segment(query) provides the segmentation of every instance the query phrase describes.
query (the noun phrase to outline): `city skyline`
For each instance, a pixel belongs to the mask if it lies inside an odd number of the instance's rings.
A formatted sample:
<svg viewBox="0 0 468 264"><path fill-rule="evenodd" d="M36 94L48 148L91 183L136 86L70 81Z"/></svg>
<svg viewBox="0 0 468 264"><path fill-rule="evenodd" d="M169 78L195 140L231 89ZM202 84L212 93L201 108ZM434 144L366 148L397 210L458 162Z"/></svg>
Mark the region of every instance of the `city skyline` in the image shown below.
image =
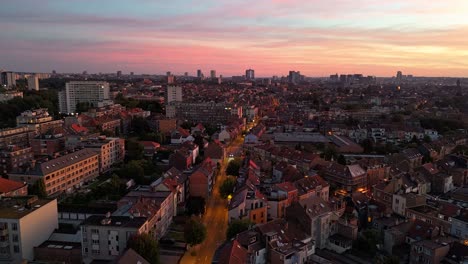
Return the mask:
<svg viewBox="0 0 468 264"><path fill-rule="evenodd" d="M0 68L13 71L60 72L109 72L162 73L169 71L179 75L188 72L194 76L197 69L202 69L207 75L211 69L224 76L241 75L245 69L254 68L256 76L286 75L291 69L307 76L328 76L335 73L360 73L379 76L394 76L397 71L416 76L433 76L464 77L468 71L468 40L462 37L468 32L468 22L464 16L468 11L468 2L460 0L453 0L442 3L429 3L418 0L409 3L399 0L383 4L373 0L349 1L340 0L326 1L257 1L254 5L246 1L218 1L206 0L187 8L191 3L179 0L168 3L162 3L140 0L131 4L121 1L81 1L72 3L52 0L43 1L41 5L31 9L35 2L31 0L12 1L8 0L1 4L0 16L2 35L0 46L5 52L0 53Z"/></svg>

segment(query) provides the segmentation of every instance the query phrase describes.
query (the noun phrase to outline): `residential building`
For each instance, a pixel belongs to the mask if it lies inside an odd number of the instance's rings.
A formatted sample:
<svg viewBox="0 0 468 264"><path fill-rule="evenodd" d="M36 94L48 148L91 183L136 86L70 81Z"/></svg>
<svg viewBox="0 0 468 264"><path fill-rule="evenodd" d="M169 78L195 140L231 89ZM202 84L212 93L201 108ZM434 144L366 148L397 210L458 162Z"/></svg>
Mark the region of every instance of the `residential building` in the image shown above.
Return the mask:
<svg viewBox="0 0 468 264"><path fill-rule="evenodd" d="M393 195L392 204L392 208L393 212L399 215L404 216L406 215L406 209L419 206L427 204L426 203L426 197L422 195L419 195L411 193L406 193L404 194L395 194Z"/></svg>
<svg viewBox="0 0 468 264"><path fill-rule="evenodd" d="M17 127L26 127L33 131L37 132L35 134L40 134L45 133L52 129L57 128L62 128L63 124L63 120L56 120L51 116L46 108L42 108L40 109L30 110L23 112L18 116L16 117L16 121Z"/></svg>
<svg viewBox="0 0 468 264"><path fill-rule="evenodd" d="M213 162L218 163L222 163L226 157L226 155L225 148L218 142L212 141L214 142L210 142L206 148L204 150L204 156L210 158Z"/></svg>
<svg viewBox="0 0 468 264"><path fill-rule="evenodd" d="M39 180L43 181L46 188L46 192L49 196L53 195L57 195L63 192L72 192L73 188L93 179L99 175L99 155L94 151L87 149L82 149L53 159L42 162L32 162L31 166L21 171L15 172L9 174L9 179L28 183L32 185Z"/></svg>
<svg viewBox="0 0 468 264"><path fill-rule="evenodd" d="M2 199L0 203L0 263L20 263L25 260L30 261L34 261L34 254L33 249L48 239L55 229L58 228L57 205L57 200L48 200L38 199L37 196L24 196L20 197L12 197L8 200Z"/></svg>
<svg viewBox="0 0 468 264"><path fill-rule="evenodd" d="M225 124L231 119L235 117L239 118L242 117L242 107L234 104L224 103L205 102L201 103L178 102L174 102L166 106L166 116L169 118L177 118L181 120L198 123L199 122L204 123Z"/></svg>
<svg viewBox="0 0 468 264"><path fill-rule="evenodd" d="M440 242L436 240L422 240L411 244L410 259L411 264L423 263L432 264L439 264L444 258L448 253L450 248L449 244L444 242Z"/></svg>
<svg viewBox="0 0 468 264"><path fill-rule="evenodd" d="M299 226L304 230L306 234L310 235L315 242L316 248L322 249L326 247L330 233L332 210L330 207L328 202L319 197L314 196L299 201L292 204L290 207L286 208L286 220Z"/></svg>
<svg viewBox="0 0 468 264"><path fill-rule="evenodd" d="M65 135L58 130L56 134L53 130L48 133L42 134L36 136L35 138L31 139L30 143L32 150L33 154L38 157L53 156L60 152L65 150L65 142L68 137L63 136Z"/></svg>
<svg viewBox="0 0 468 264"><path fill-rule="evenodd" d="M38 246L34 247L34 260L39 262L50 263L57 263L78 264L82 264L82 252L81 243L77 242L53 241L48 240Z"/></svg>
<svg viewBox="0 0 468 264"><path fill-rule="evenodd" d="M255 73L253 69L247 69L245 73L245 78L248 80L254 80L255 78Z"/></svg>
<svg viewBox="0 0 468 264"><path fill-rule="evenodd" d="M0 177L0 197L6 197L23 196L27 196L28 194L28 188L27 183L14 181Z"/></svg>
<svg viewBox="0 0 468 264"><path fill-rule="evenodd" d="M125 139L121 138L116 138L102 136L92 139L88 139L81 142L81 147L95 151L99 156L99 169L100 173L103 173L109 171L113 165L123 162L125 157Z"/></svg>
<svg viewBox="0 0 468 264"><path fill-rule="evenodd" d="M237 219L247 219L256 224L263 223L267 222L267 198L248 181L243 187L236 191L233 195L233 197L229 203L228 212L228 221L230 222Z"/></svg>
<svg viewBox="0 0 468 264"><path fill-rule="evenodd" d="M34 74L31 75L27 77L28 85L28 89L30 90L39 91L39 77Z"/></svg>
<svg viewBox="0 0 468 264"><path fill-rule="evenodd" d="M190 192L190 196L195 197L202 197L206 199L211 196L215 183L216 177L215 173L216 169L216 165L210 158L206 158L202 163L189 177Z"/></svg>
<svg viewBox="0 0 468 264"><path fill-rule="evenodd" d="M361 166L357 164L351 165L343 165L333 162L329 167L325 168L322 174L325 180L327 180L331 184L335 184L338 188L342 188L347 191L353 191L358 189L367 187L367 174L365 170Z"/></svg>
<svg viewBox="0 0 468 264"><path fill-rule="evenodd" d="M15 128L11 128L1 129L0 132L0 149L3 149L11 145L17 146L20 147L29 147L29 143L32 138L34 138L34 136L35 132L26 127L19 127Z"/></svg>
<svg viewBox="0 0 468 264"><path fill-rule="evenodd" d="M62 113L76 113L76 107L78 103L88 103L96 108L99 104L110 99L110 94L109 85L107 82L97 81L72 81L67 83L65 89L59 92L59 111Z"/></svg>
<svg viewBox="0 0 468 264"><path fill-rule="evenodd" d="M2 85L8 89L11 89L16 88L16 84L17 74L14 72L0 72L0 85Z"/></svg>
<svg viewBox="0 0 468 264"><path fill-rule="evenodd" d="M16 171L28 165L34 158L33 152L31 147L20 147L11 145L6 148L0 151L0 172L6 174L11 172Z"/></svg>
<svg viewBox="0 0 468 264"><path fill-rule="evenodd" d="M459 215L452 218L451 217L452 225L450 234L454 236L466 241L467 239L468 241L468 209L462 209Z"/></svg>
<svg viewBox="0 0 468 264"><path fill-rule="evenodd" d="M166 92L165 103L168 104L172 103L173 102L182 102L183 100L183 98L182 87L178 86L172 86L168 85L166 88Z"/></svg>
<svg viewBox="0 0 468 264"><path fill-rule="evenodd" d="M149 231L146 217L120 216L112 216L109 214L106 216L92 216L86 219L81 226L82 242L81 240L82 250L83 262L88 264L95 260L115 260L126 250L128 241L132 236L150 232Z"/></svg>

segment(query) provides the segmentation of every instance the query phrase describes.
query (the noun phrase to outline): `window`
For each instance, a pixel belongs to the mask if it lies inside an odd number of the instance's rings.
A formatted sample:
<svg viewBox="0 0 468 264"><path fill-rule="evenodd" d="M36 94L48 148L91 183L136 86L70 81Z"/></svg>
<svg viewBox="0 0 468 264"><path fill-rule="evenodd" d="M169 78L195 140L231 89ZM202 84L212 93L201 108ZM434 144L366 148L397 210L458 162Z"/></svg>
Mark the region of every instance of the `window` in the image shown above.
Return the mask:
<svg viewBox="0 0 468 264"><path fill-rule="evenodd" d="M99 244L99 240L97 240L93 239L92 242L92 244Z"/></svg>
<svg viewBox="0 0 468 264"><path fill-rule="evenodd" d="M13 223L11 224L11 228L13 231L17 231L18 230L17 223Z"/></svg>
<svg viewBox="0 0 468 264"><path fill-rule="evenodd" d="M14 251L14 253L19 253L19 246L18 245L14 245L13 249Z"/></svg>
<svg viewBox="0 0 468 264"><path fill-rule="evenodd" d="M92 253L93 254L99 255L100 254L100 250L94 250L93 248Z"/></svg>
<svg viewBox="0 0 468 264"><path fill-rule="evenodd" d="M12 237L12 241L14 242L18 242L19 240L18 235L17 234L13 234Z"/></svg>
<svg viewBox="0 0 468 264"><path fill-rule="evenodd" d="M85 254L86 253L88 253L88 248L86 246L84 249Z"/></svg>
<svg viewBox="0 0 468 264"><path fill-rule="evenodd" d="M97 229L92 229L91 232L93 234L99 234L99 230Z"/></svg>

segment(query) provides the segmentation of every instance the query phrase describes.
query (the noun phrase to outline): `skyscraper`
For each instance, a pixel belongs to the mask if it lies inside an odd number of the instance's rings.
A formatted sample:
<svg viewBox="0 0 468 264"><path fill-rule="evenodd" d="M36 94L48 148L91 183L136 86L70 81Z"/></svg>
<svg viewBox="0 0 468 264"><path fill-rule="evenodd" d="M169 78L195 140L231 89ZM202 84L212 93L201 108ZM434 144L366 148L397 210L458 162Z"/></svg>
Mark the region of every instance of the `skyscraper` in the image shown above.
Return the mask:
<svg viewBox="0 0 468 264"><path fill-rule="evenodd" d="M169 86L169 84L166 88L166 94L165 98L166 104L168 104L172 102L182 102L183 98L182 97L182 87L178 86Z"/></svg>
<svg viewBox="0 0 468 264"><path fill-rule="evenodd" d="M168 70L166 73L166 76L170 76L171 74L170 70L169 72Z"/></svg>
<svg viewBox="0 0 468 264"><path fill-rule="evenodd" d="M122 75L122 71L118 70L120 71L117 71L117 77L123 76Z"/></svg>
<svg viewBox="0 0 468 264"><path fill-rule="evenodd" d="M197 78L202 78L203 76L202 71L203 70L199 69L197 71Z"/></svg>
<svg viewBox="0 0 468 264"><path fill-rule="evenodd" d="M301 76L299 71L289 71L288 79L289 83L291 83L295 84L301 81Z"/></svg>
<svg viewBox="0 0 468 264"><path fill-rule="evenodd" d="M215 77L216 79L216 70L211 70L210 73L210 78L214 79Z"/></svg>
<svg viewBox="0 0 468 264"><path fill-rule="evenodd" d="M31 90L39 91L39 79L37 75L34 74L27 77L28 85L28 89Z"/></svg>
<svg viewBox="0 0 468 264"><path fill-rule="evenodd" d="M255 78L254 70L252 69L247 69L245 75L246 79L249 80L254 80Z"/></svg>
<svg viewBox="0 0 468 264"><path fill-rule="evenodd" d="M109 85L107 82L97 81L73 81L66 83L65 89L59 92L59 111L62 113L76 113L76 105L79 103L88 103L94 107L98 107L98 104L110 100L110 94Z"/></svg>
<svg viewBox="0 0 468 264"><path fill-rule="evenodd" d="M396 79L398 80L402 80L403 76L401 71L398 71L396 75Z"/></svg>

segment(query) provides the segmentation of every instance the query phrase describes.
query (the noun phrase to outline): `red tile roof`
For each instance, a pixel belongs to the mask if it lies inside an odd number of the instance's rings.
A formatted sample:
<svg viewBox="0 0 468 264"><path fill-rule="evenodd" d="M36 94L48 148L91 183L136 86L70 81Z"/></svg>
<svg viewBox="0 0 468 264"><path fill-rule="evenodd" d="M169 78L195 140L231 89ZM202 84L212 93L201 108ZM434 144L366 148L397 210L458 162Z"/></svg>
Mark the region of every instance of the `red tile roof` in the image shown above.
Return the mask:
<svg viewBox="0 0 468 264"><path fill-rule="evenodd" d="M26 184L22 182L14 181L0 177L0 194L7 193L17 190L21 188L26 185Z"/></svg>

